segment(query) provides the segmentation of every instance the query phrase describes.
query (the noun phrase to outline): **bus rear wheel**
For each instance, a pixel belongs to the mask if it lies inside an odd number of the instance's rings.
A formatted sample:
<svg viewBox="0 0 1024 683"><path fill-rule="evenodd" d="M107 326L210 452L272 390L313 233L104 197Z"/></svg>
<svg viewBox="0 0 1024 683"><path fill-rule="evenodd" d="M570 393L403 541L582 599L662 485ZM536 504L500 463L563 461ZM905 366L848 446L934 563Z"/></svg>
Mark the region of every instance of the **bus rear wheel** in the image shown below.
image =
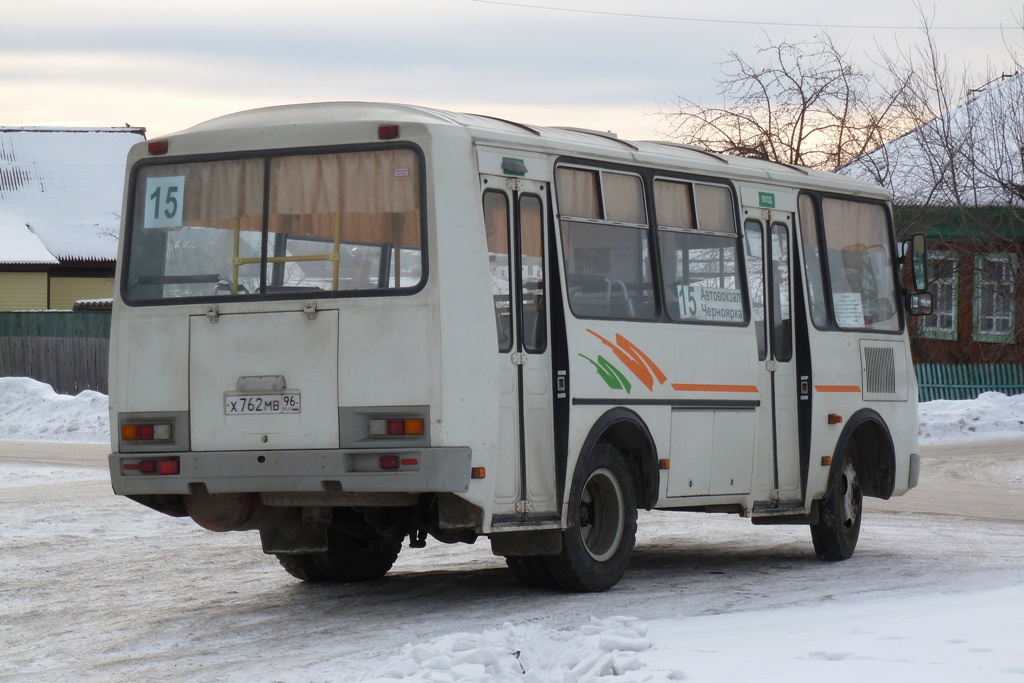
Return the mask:
<svg viewBox="0 0 1024 683"><path fill-rule="evenodd" d="M292 576L306 582L313 583L326 581L328 577L321 569L316 554L291 554L277 553L276 557L283 568Z"/></svg>
<svg viewBox="0 0 1024 683"><path fill-rule="evenodd" d="M819 502L819 522L810 526L813 545L817 556L821 559L829 561L841 561L850 558L853 554L858 540L863 510L863 491L855 464L857 460L857 446L852 440L846 447L830 474L829 488L826 497Z"/></svg>
<svg viewBox="0 0 1024 683"><path fill-rule="evenodd" d="M562 534L562 552L546 558L546 565L552 577L563 589L580 592L595 592L609 590L624 574L635 539L637 513L636 496L630 472L620 452L609 443L602 442L597 444L585 459L578 471L570 498L568 527Z"/></svg>
<svg viewBox="0 0 1024 683"><path fill-rule="evenodd" d="M354 582L367 581L381 578L391 569L401 549L401 539L391 539L380 536L361 538L344 534L333 529L328 529L328 551L325 555L326 572L330 580L338 582Z"/></svg>
<svg viewBox="0 0 1024 683"><path fill-rule="evenodd" d="M381 578L391 569L401 549L402 540L379 536L366 538L351 536L331 527L328 531L328 550L324 552L291 555L277 554L278 560L286 571L293 576L307 582L329 581L343 583L370 581Z"/></svg>

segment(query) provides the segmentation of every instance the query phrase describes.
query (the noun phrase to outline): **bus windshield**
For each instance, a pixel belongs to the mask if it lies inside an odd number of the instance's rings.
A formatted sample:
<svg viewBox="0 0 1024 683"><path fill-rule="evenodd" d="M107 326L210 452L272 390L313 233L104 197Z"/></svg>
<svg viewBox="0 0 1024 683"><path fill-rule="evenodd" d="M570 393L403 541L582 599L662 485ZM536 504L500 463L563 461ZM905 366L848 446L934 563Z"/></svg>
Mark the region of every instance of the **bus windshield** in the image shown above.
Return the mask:
<svg viewBox="0 0 1024 683"><path fill-rule="evenodd" d="M202 297L245 297L292 293L381 293L418 288L422 281L423 210L420 186L421 160L415 151L406 147L332 153L251 156L244 158L144 165L133 174L123 293L127 302L139 302Z"/></svg>

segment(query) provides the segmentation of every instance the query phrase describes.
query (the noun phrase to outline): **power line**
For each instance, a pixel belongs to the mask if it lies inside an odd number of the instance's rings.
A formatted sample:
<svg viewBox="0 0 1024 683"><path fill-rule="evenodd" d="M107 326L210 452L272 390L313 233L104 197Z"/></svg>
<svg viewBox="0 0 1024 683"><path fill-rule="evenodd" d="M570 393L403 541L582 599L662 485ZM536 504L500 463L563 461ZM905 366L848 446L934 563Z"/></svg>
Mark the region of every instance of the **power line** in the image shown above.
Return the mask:
<svg viewBox="0 0 1024 683"><path fill-rule="evenodd" d="M707 23L761 26L833 29L881 30L920 30L923 26L831 24L740 20L714 19L629 13L579 9L526 4L501 0L472 0L479 3L523 8L536 10L557 11L571 13L620 17ZM965 31L988 31L1003 30L1004 26L928 26L932 30Z"/></svg>

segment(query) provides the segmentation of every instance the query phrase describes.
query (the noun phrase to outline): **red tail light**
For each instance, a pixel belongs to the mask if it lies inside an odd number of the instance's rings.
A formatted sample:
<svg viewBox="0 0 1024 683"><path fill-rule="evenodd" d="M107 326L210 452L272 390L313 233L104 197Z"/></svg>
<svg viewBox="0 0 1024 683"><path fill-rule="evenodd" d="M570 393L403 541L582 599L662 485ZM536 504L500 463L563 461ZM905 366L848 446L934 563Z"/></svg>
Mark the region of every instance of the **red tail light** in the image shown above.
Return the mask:
<svg viewBox="0 0 1024 683"><path fill-rule="evenodd" d="M398 418L371 418L368 423L370 437L419 436L425 435L425 422L423 418L396 417Z"/></svg>
<svg viewBox="0 0 1024 683"><path fill-rule="evenodd" d="M148 459L133 461L123 462L122 467L123 471L128 472L137 472L141 474L174 475L180 474L180 459L176 457L158 459Z"/></svg>

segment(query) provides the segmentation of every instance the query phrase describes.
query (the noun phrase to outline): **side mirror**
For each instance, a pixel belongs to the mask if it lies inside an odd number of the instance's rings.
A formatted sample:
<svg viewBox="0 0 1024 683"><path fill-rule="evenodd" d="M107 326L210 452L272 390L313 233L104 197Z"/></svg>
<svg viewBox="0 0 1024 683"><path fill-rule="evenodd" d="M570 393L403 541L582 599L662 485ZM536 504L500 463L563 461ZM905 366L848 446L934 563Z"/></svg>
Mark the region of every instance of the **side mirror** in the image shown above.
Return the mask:
<svg viewBox="0 0 1024 683"><path fill-rule="evenodd" d="M920 292L908 293L907 298L906 307L909 314L915 316L924 316L933 314L933 296L931 292Z"/></svg>
<svg viewBox="0 0 1024 683"><path fill-rule="evenodd" d="M927 269L927 241L925 235L919 233L912 236L911 241L911 257L913 284L913 292L922 292L926 291L929 283Z"/></svg>

